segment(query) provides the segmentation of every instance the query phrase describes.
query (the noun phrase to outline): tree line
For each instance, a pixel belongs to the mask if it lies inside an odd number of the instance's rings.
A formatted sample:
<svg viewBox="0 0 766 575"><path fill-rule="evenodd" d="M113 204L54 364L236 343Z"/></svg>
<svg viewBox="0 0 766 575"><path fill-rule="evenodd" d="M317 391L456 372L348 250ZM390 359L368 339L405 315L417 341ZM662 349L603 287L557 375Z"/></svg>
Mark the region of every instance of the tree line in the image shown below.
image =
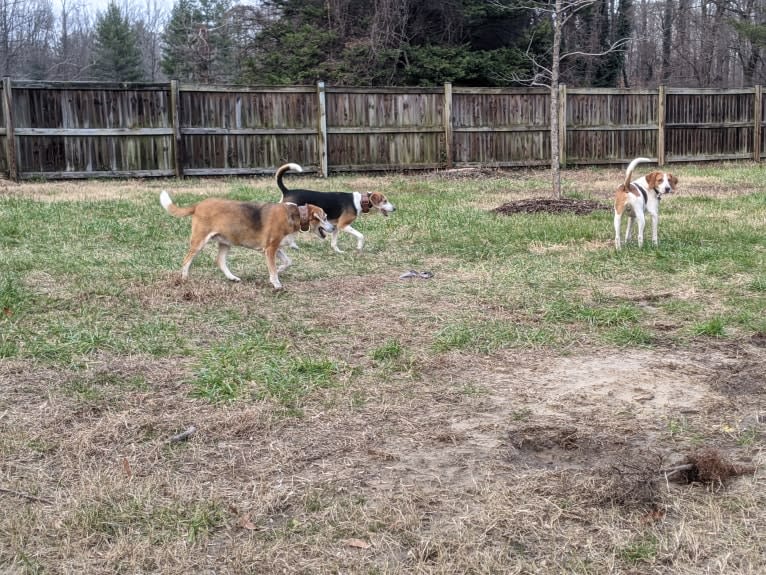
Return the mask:
<svg viewBox="0 0 766 575"><path fill-rule="evenodd" d="M545 1L513 0L181 0L169 5L153 0L115 0L97 12L78 0L0 0L0 74L20 80L164 81L171 78L189 82L270 85L313 84L321 79L330 85L422 85L519 86L539 83L539 72L551 66L554 26ZM561 31L560 81L571 86L606 87L654 87L660 84L683 87L734 87L761 84L765 82L766 0L567 0L571 13Z"/></svg>

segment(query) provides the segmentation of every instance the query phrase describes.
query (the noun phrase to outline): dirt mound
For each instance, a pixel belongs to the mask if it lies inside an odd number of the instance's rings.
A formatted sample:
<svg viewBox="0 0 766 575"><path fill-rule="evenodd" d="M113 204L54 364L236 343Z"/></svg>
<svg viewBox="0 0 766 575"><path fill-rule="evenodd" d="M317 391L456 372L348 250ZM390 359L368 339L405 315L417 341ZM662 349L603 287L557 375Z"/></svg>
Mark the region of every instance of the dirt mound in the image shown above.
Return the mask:
<svg viewBox="0 0 766 575"><path fill-rule="evenodd" d="M598 210L608 210L610 207L597 201L590 200L570 199L537 198L535 199L526 199L505 203L491 211L504 215L510 215L520 213L573 213L577 215L586 215Z"/></svg>
<svg viewBox="0 0 766 575"><path fill-rule="evenodd" d="M448 180L479 179L483 179L501 176L503 172L496 168L485 168L481 167L473 168L459 168L444 170L437 170L431 173L426 177Z"/></svg>
<svg viewBox="0 0 766 575"><path fill-rule="evenodd" d="M674 480L687 484L697 482L711 484L721 484L734 477L755 472L753 465L743 465L737 466L730 461L715 448L703 448L687 456L685 463L672 470L678 473ZM669 479L673 473L669 473Z"/></svg>
<svg viewBox="0 0 766 575"><path fill-rule="evenodd" d="M710 386L720 393L728 395L747 396L759 396L766 393L766 376L761 362L757 360L742 360L733 365L729 364L718 369L716 374L710 379Z"/></svg>

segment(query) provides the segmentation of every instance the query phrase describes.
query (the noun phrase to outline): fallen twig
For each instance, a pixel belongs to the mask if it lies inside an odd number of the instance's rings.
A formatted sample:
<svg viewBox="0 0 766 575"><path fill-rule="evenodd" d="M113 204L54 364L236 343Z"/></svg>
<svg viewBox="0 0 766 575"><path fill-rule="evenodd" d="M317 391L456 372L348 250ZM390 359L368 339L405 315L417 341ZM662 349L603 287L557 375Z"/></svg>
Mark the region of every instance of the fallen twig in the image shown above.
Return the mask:
<svg viewBox="0 0 766 575"><path fill-rule="evenodd" d="M43 503L48 504L53 504L53 501L43 498L34 496L21 492L9 489L4 488L0 488L0 493L3 493L26 499L31 501Z"/></svg>
<svg viewBox="0 0 766 575"><path fill-rule="evenodd" d="M688 464L684 464L673 467L660 470L661 473L664 473L667 478L679 472L683 471L687 471L693 469L696 465L689 463Z"/></svg>
<svg viewBox="0 0 766 575"><path fill-rule="evenodd" d="M192 425L184 431L170 438L168 442L173 443L184 441L187 440L196 433L197 430L195 426Z"/></svg>

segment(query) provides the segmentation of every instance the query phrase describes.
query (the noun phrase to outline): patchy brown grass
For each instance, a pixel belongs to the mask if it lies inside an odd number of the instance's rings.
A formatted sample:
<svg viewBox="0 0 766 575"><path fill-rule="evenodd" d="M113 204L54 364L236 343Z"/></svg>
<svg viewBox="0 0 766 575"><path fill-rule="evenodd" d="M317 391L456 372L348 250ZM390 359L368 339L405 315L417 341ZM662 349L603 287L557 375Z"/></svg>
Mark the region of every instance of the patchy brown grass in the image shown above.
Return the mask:
<svg viewBox="0 0 766 575"><path fill-rule="evenodd" d="M653 346L611 347L578 333L559 347L433 350L441 328L456 318L502 318L523 326L529 319L514 293L496 301L482 298L491 281L480 267L451 267L445 256L424 256L418 269L435 270L433 279L401 281L402 261L387 262L386 254L333 256L328 249L309 253L331 270L319 277L302 277L302 268L288 272L285 292L270 291L259 254L237 256L246 281L229 285L202 256L186 285L177 283L177 270L166 270L120 287L117 297L102 297L101 309L119 329L136 316L169 320L187 335L193 349L154 354L101 351L64 364L38 359L0 359L0 571L11 573L593 573L755 574L762 571L766 542L766 492L763 488L763 366L766 358L763 334L737 340L703 341L680 347L662 339ZM302 400L299 415L272 397L257 394L259 382L249 381L239 401L215 404L192 395L190 383L200 369L197 353L257 331L264 324L274 338L286 341L291 355L329 355L341 366L334 385L315 389ZM98 182L85 185L26 184L11 193L60 201L128 198L134 188L159 190L166 182ZM580 288L646 307L650 316L671 295L682 303L696 294L681 278L678 285L642 291L643 284L611 283ZM30 288L62 305L77 287L40 269L25 276ZM225 181L173 183L173 191L200 194L231 189ZM664 468L692 463L699 472L684 484L666 480ZM611 176L580 171L567 174L576 182L611 181ZM198 431L184 442L169 441L192 424ZM532 254L559 253L548 246L530 245ZM585 250L608 249L608 243L584 242ZM348 180L362 186L378 182L361 177ZM500 193L476 202L498 204Z"/></svg>

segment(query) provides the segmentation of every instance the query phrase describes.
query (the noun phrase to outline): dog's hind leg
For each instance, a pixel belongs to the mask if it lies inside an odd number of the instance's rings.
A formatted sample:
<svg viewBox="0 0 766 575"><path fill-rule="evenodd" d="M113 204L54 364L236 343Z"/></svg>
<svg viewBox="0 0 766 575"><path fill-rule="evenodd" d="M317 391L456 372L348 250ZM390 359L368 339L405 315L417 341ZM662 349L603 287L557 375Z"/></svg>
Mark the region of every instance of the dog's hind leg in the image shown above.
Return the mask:
<svg viewBox="0 0 766 575"><path fill-rule="evenodd" d="M659 216L657 211L650 212L652 220L652 241L654 246L658 246L658 224Z"/></svg>
<svg viewBox="0 0 766 575"><path fill-rule="evenodd" d="M614 218L615 240L615 248L619 251L621 248L621 243L620 239L621 231L621 215L615 211Z"/></svg>
<svg viewBox="0 0 766 575"><path fill-rule="evenodd" d="M193 229L189 249L183 261L181 273L181 277L184 282L188 279L189 271L192 262L199 252L203 249L210 239L218 234L215 232L209 232L204 238L200 238L198 234L195 234Z"/></svg>
<svg viewBox="0 0 766 575"><path fill-rule="evenodd" d="M635 220L631 215L628 215L627 221L627 225L625 233L625 240L624 238L625 243L629 242L632 236L632 231Z"/></svg>
<svg viewBox="0 0 766 575"><path fill-rule="evenodd" d="M292 263L292 261L282 248L277 250L276 257L282 262L277 269L278 272L281 272L288 268Z"/></svg>
<svg viewBox="0 0 766 575"><path fill-rule="evenodd" d="M227 255L230 248L229 244L219 242L219 250L215 261L218 266L224 274L229 280L237 282L241 281L239 277L235 276L229 269L227 265Z"/></svg>
<svg viewBox="0 0 766 575"><path fill-rule="evenodd" d="M348 225L343 228L343 231L347 232L357 238L357 250L361 251L364 245L364 235L349 225Z"/></svg>
<svg viewBox="0 0 766 575"><path fill-rule="evenodd" d="M643 210L636 213L637 228L638 226L637 238L638 246L641 247L643 246L644 237L645 221L645 216Z"/></svg>
<svg viewBox="0 0 766 575"><path fill-rule="evenodd" d="M299 248L292 234L291 234L287 236L282 240L282 245L286 245L292 249L298 250Z"/></svg>

